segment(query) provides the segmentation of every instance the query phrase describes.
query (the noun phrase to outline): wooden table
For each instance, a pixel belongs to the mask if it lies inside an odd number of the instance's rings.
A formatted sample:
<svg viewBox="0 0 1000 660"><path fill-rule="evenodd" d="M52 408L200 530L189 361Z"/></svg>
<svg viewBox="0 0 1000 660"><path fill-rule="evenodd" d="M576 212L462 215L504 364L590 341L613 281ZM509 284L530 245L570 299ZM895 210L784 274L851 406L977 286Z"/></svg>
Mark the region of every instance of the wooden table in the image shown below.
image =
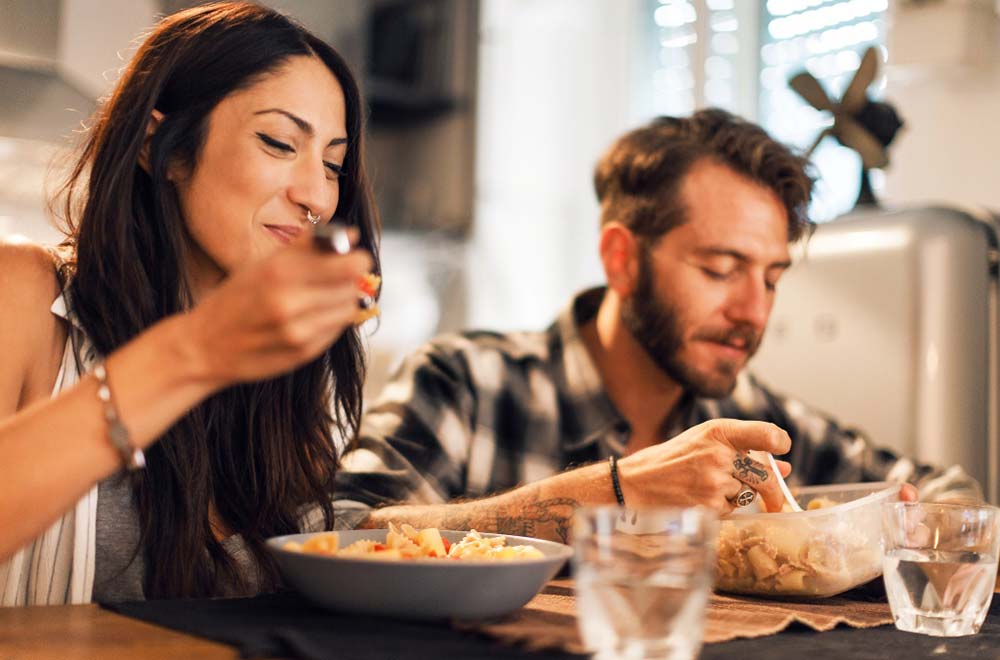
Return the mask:
<svg viewBox="0 0 1000 660"><path fill-rule="evenodd" d="M0 608L0 660L133 660L137 658L152 660L185 658L183 659L232 660L240 658L234 648L145 623L104 610L97 605L75 605L19 608Z"/></svg>
<svg viewBox="0 0 1000 660"><path fill-rule="evenodd" d="M19 608L0 608L0 660L131 660L135 658L154 660L181 658L195 660L235 660L240 657L234 648L116 614L95 605L74 605ZM1000 578L996 589L1000 593Z"/></svg>

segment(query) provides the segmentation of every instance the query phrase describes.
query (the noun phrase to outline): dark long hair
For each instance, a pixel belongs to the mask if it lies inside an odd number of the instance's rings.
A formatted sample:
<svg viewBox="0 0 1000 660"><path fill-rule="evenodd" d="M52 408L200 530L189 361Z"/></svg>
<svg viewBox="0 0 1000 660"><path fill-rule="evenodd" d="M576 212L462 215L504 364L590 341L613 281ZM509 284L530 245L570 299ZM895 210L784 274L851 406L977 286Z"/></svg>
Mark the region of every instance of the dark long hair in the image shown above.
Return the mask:
<svg viewBox="0 0 1000 660"><path fill-rule="evenodd" d="M97 113L59 200L59 212L67 226L67 246L73 254L65 274L72 307L100 354L108 354L156 322L192 306L190 290L183 266L190 242L174 188L165 175L168 163L180 162L193 169L206 135L209 114L225 96L251 85L298 55L318 57L340 82L346 103L346 126L349 138L337 217L360 230L360 246L377 255L379 222L364 164L362 102L356 82L345 62L332 48L281 14L252 4L218 2L167 16L146 38L115 89ZM297 531L304 508L319 505L328 525L332 525L332 486L338 462L333 430L349 440L356 433L361 412L365 359L358 331L346 331L323 356L291 373L267 381L232 387L211 397L185 415L147 451L148 467L133 478L145 562L147 597L211 595L219 579L245 586L249 583L212 533L208 512L212 505L228 530L241 534L261 567L264 586L274 584L277 573L262 544L267 537ZM147 124L154 108L166 115L149 144L148 172L139 165Z"/></svg>

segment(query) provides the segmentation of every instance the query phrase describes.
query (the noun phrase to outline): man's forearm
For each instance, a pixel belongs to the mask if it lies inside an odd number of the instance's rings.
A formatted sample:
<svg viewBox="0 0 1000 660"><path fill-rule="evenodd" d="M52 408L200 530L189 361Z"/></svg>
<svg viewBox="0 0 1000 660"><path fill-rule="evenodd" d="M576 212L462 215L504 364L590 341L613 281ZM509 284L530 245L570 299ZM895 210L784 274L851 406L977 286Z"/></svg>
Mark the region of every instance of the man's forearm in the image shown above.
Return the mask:
<svg viewBox="0 0 1000 660"><path fill-rule="evenodd" d="M569 541L569 530L573 513L578 506L590 504L609 504L615 501L607 466L603 462L580 468L488 498L432 505L406 505L390 506L374 510L359 526L363 528L385 528L389 522L410 524L417 528L436 527L440 529L465 530L474 529L481 531L540 538L565 543Z"/></svg>

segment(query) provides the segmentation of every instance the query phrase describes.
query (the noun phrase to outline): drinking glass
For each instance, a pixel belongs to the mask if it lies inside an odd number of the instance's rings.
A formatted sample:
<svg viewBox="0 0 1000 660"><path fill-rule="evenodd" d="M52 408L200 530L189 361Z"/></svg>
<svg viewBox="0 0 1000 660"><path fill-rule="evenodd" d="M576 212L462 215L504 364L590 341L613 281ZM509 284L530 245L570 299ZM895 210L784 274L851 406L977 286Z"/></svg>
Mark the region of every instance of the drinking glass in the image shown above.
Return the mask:
<svg viewBox="0 0 1000 660"><path fill-rule="evenodd" d="M717 521L713 511L701 507L630 509L615 506L580 508L575 514L573 527L574 565L578 626L585 644L598 660L661 658L673 660L689 660L696 657L702 645L705 613L713 577Z"/></svg>
<svg viewBox="0 0 1000 660"><path fill-rule="evenodd" d="M1000 509L989 506L973 506L908 502L883 504L883 539L884 543L883 576L896 627L901 630L945 637L970 635L978 632L987 614L995 586L1000 538L998 527Z"/></svg>

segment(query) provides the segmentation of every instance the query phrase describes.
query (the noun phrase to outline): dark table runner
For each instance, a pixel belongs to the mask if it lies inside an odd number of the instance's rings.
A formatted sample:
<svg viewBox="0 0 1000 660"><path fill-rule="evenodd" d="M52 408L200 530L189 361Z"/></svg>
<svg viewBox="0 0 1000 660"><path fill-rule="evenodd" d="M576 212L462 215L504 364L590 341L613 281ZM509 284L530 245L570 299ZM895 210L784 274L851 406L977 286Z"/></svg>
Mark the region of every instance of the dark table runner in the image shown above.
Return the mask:
<svg viewBox="0 0 1000 660"><path fill-rule="evenodd" d="M717 660L737 658L741 660L767 659L772 660L877 660L901 658L908 660L980 660L1000 658L1000 594L995 594L986 620L980 632L973 636L945 638L902 632L891 626L863 629L841 627L825 632L815 632L798 623L778 634L762 638L738 640L705 646L700 656L701 660Z"/></svg>
<svg viewBox="0 0 1000 660"><path fill-rule="evenodd" d="M285 593L246 599L216 600L166 600L105 604L105 608L133 618L234 646L246 657L285 657L311 660L346 659L357 660L406 658L416 660L451 660L481 658L554 658L579 660L582 656L554 653L539 653L506 646L474 634L457 631L442 623L425 623L334 613L314 607L297 594ZM901 632L890 626L866 629L840 628L820 634L797 624L776 635L704 646L701 660L741 659L796 660L864 660L885 658L971 660L1000 657L1000 599L994 598L987 621L978 635L956 638L940 638Z"/></svg>
<svg viewBox="0 0 1000 660"><path fill-rule="evenodd" d="M281 593L242 599L186 599L141 601L107 604L101 606L123 615L236 647L244 658L283 657L310 660L383 660L401 658L416 660L446 660L508 658L580 659L586 656L554 653L541 654L504 646L497 641L472 633L455 630L445 623L419 622L330 612L314 606L296 593Z"/></svg>

